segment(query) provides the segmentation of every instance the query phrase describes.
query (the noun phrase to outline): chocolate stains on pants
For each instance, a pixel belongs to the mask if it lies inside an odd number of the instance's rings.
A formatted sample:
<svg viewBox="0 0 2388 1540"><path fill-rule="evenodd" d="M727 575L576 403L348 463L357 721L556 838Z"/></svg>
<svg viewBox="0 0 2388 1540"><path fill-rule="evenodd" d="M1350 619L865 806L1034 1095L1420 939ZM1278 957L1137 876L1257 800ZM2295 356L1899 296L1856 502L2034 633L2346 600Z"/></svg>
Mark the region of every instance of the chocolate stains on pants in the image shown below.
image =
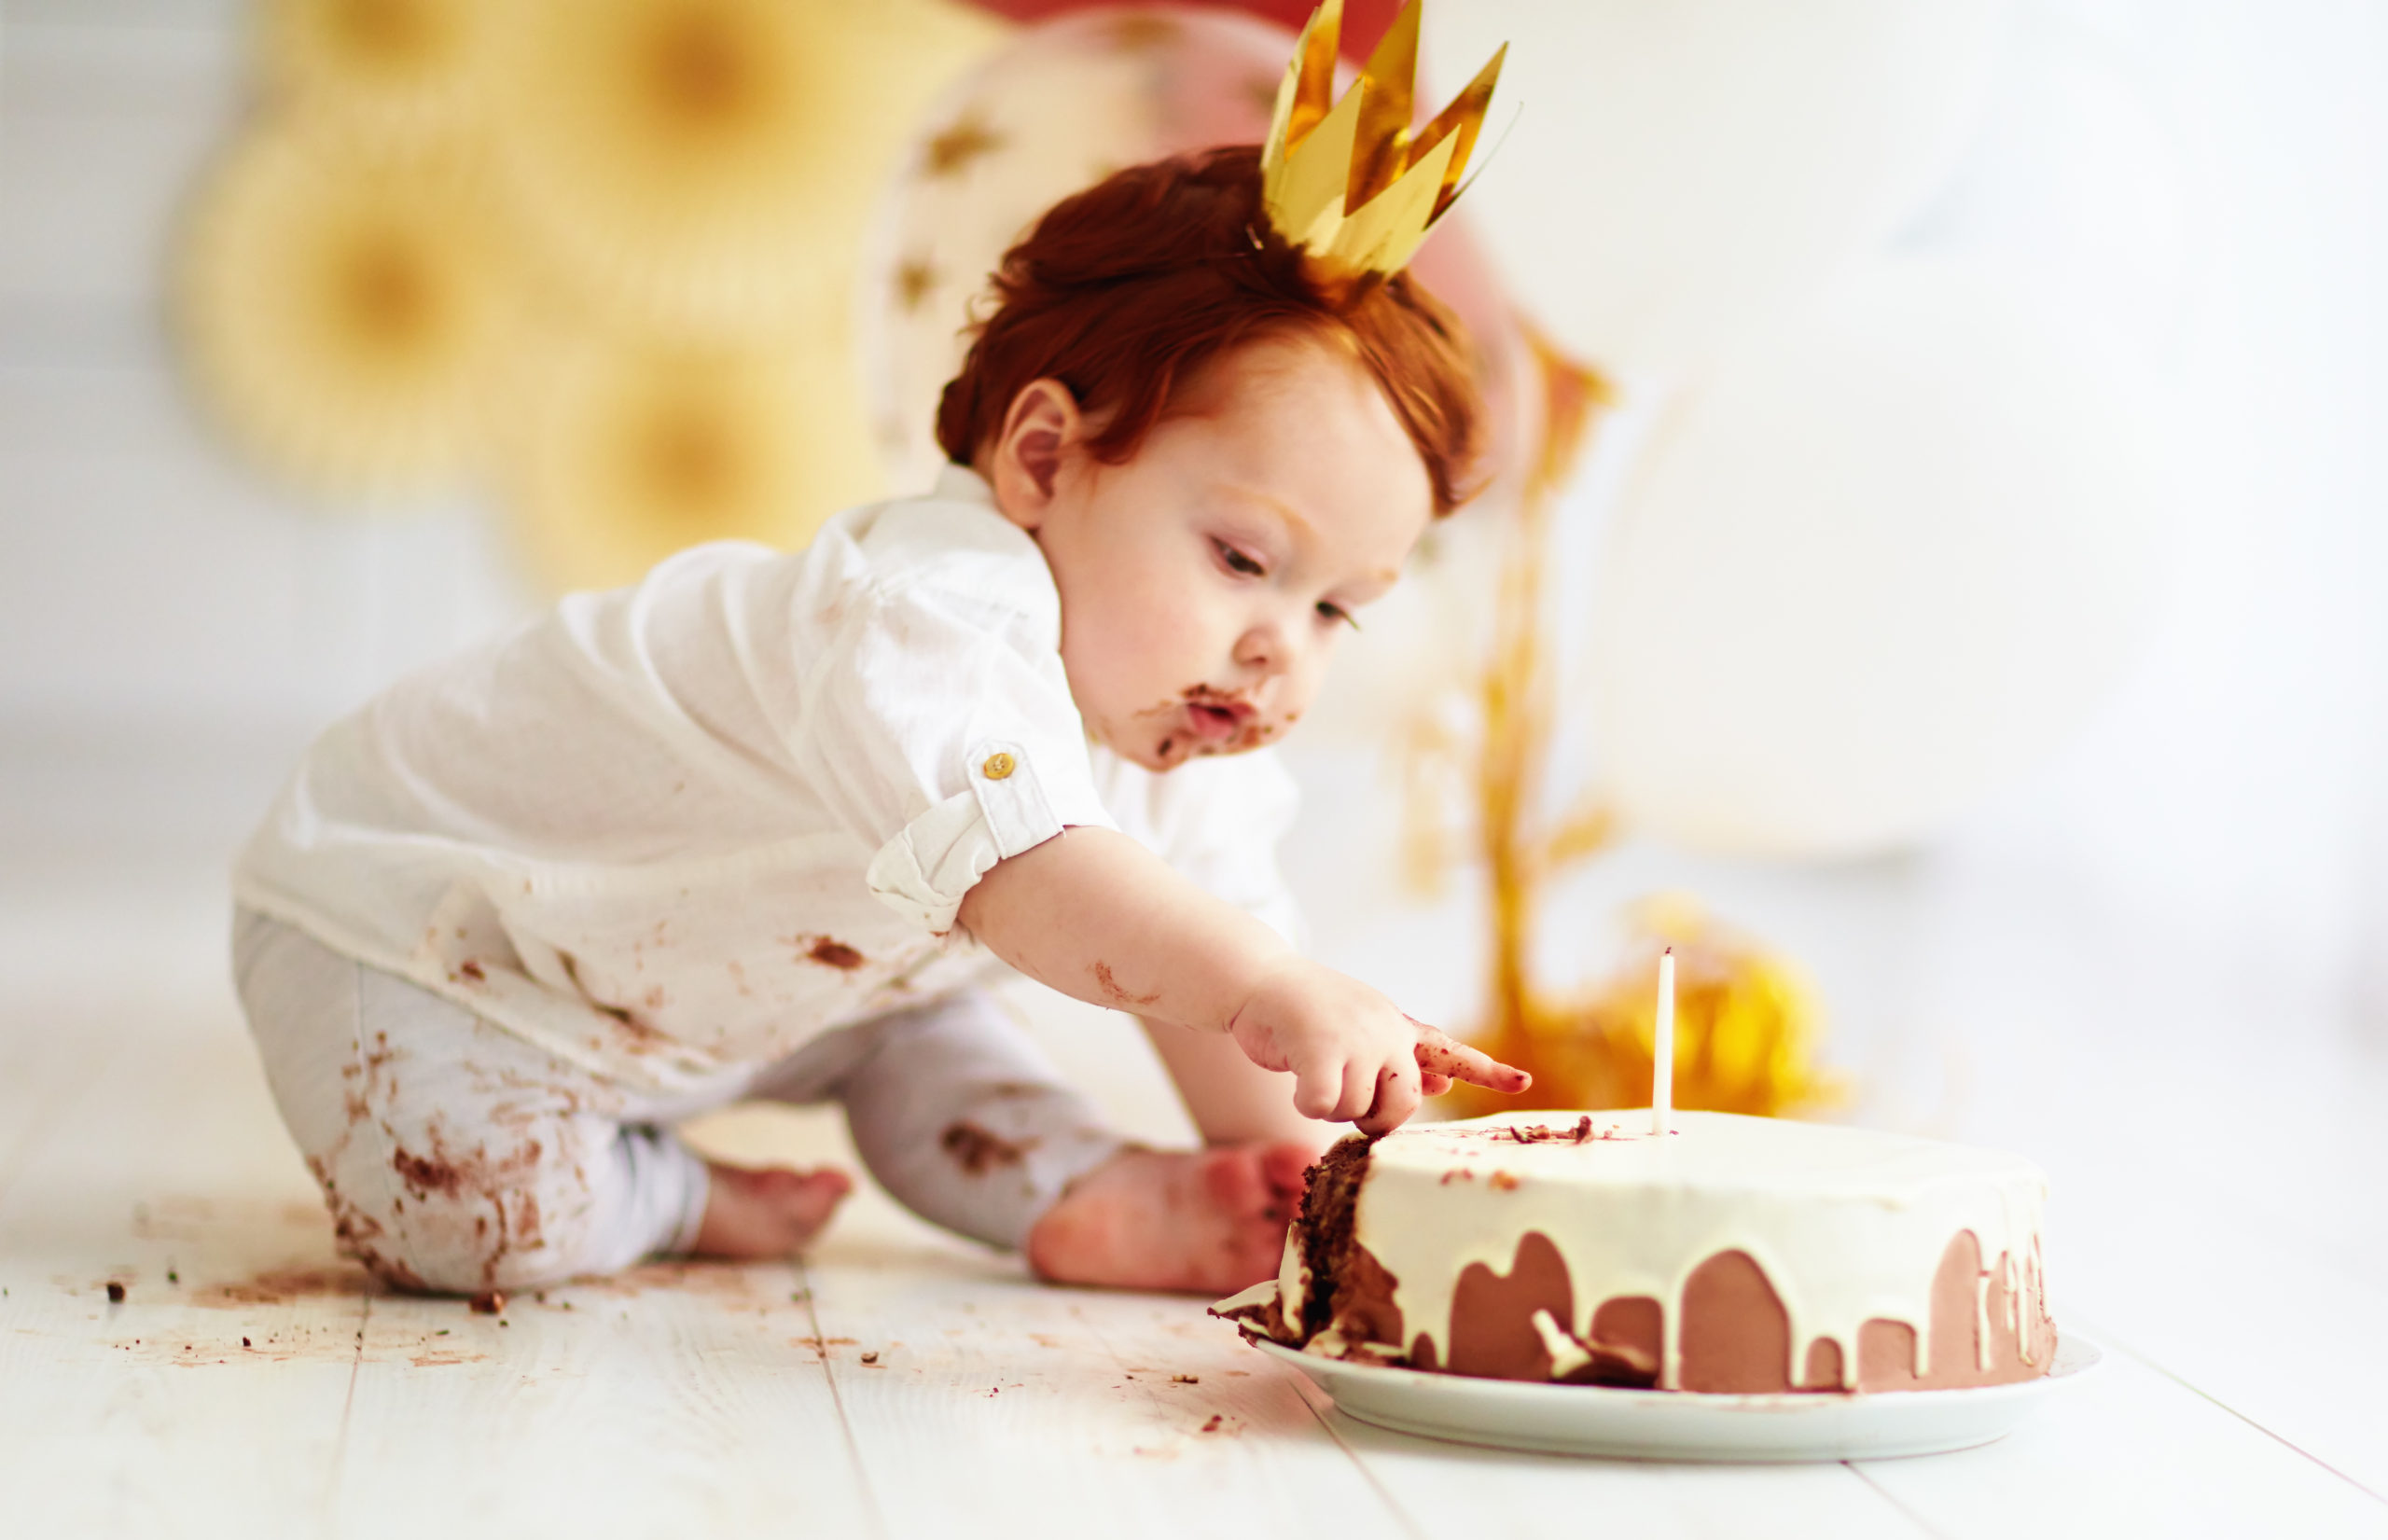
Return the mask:
<svg viewBox="0 0 2388 1540"><path fill-rule="evenodd" d="M409 981L343 958L287 925L243 912L235 929L235 973L278 1106L324 1192L342 1248L396 1288L471 1294L618 1271L651 1255L686 1253L701 1221L708 1180L703 1162L668 1130L671 1124L738 1099L844 1103L859 1152L881 1183L917 1214L976 1239L1013 1247L1069 1182L1121 1147L1090 1103L1067 1087L993 1002L967 992L809 1039L791 1058L759 1071L737 1070L696 1092L671 1098L610 1082L551 1055Z"/></svg>

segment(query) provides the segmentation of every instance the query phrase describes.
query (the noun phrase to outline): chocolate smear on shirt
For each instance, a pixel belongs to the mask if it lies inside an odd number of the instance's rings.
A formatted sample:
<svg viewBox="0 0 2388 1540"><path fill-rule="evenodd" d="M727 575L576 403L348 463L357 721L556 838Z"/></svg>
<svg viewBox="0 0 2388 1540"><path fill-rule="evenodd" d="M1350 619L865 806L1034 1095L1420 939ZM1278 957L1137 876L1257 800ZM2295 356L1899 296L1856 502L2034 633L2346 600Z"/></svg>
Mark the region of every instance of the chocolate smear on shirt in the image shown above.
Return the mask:
<svg viewBox="0 0 2388 1540"><path fill-rule="evenodd" d="M581 977L576 959L570 952L558 952L559 960L567 978L592 1009L614 1020L625 1030L622 1047L634 1055L652 1051L663 1043L664 1034L652 1025L636 1018L626 1007L606 1003L596 998Z"/></svg>
<svg viewBox="0 0 2388 1540"><path fill-rule="evenodd" d="M827 936L822 936L814 938L805 954L810 961L842 971L853 971L865 965L868 958L855 948Z"/></svg>
<svg viewBox="0 0 2388 1540"><path fill-rule="evenodd" d="M940 1138L941 1146L967 1174L978 1177L1001 1167L1019 1164L1037 1142L1033 1140L1016 1142L1006 1139L966 1119L947 1126Z"/></svg>

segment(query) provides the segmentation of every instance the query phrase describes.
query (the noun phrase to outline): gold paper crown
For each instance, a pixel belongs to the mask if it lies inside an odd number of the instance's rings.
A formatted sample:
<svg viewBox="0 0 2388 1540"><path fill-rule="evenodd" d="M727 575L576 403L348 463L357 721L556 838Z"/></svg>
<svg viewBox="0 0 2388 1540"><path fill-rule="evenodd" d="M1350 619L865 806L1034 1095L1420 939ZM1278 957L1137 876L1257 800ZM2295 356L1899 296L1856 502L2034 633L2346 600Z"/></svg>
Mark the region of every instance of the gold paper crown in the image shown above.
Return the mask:
<svg viewBox="0 0 2388 1540"><path fill-rule="evenodd" d="M1262 161L1264 210L1271 225L1288 243L1303 251L1313 273L1333 283L1398 272L1455 197L1506 54L1506 45L1440 115L1412 133L1420 0L1405 6L1340 103L1332 103L1343 0L1324 0L1308 22L1277 95Z"/></svg>

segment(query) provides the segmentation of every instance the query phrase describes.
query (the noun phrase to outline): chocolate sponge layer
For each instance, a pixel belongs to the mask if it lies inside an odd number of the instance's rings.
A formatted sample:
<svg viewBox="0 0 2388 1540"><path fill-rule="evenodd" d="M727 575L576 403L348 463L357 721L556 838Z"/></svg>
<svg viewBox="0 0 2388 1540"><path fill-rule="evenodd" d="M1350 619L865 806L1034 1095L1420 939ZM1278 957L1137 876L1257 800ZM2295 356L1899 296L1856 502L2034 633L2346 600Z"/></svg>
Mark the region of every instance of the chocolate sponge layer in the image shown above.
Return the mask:
<svg viewBox="0 0 2388 1540"><path fill-rule="evenodd" d="M1326 1329L1335 1317L1341 1284L1352 1269L1357 1201L1373 1146L1369 1140L1351 1137L1334 1145L1309 1172L1298 1222L1304 1268L1308 1275L1299 1336L1305 1341Z"/></svg>

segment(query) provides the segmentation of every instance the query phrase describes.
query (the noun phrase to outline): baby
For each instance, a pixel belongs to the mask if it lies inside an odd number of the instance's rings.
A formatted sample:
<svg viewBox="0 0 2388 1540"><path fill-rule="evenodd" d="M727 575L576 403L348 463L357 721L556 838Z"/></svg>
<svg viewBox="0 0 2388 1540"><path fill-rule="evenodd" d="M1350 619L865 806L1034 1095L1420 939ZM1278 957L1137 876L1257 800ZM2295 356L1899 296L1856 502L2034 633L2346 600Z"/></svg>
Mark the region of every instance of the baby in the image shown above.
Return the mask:
<svg viewBox="0 0 2388 1540"><path fill-rule="evenodd" d="M683 551L628 590L575 595L507 636L406 679L317 740L237 868L236 976L279 1107L326 1195L342 1247L396 1287L471 1292L612 1271L652 1255L771 1257L804 1245L849 1188L840 1172L744 1170L699 1158L670 1128L739 1098L842 1103L862 1159L895 1196L928 1220L1024 1255L1051 1281L1226 1293L1271 1274L1305 1169L1340 1120L1387 1131L1455 1078L1514 1091L1527 1077L1413 1020L1372 988L1300 957L1271 847L1292 813L1292 785L1268 748L1311 704L1340 635L1392 584L1428 522L1462 501L1481 413L1456 322L1406 276L1326 286L1262 217L1259 153L1246 146L1126 171L1054 208L1002 264L993 311L941 404L937 435L952 462L929 495L846 511L800 553L721 543ZM1142 1017L1208 1148L1165 1153L1123 1140L974 986L999 961L1067 994Z"/></svg>

